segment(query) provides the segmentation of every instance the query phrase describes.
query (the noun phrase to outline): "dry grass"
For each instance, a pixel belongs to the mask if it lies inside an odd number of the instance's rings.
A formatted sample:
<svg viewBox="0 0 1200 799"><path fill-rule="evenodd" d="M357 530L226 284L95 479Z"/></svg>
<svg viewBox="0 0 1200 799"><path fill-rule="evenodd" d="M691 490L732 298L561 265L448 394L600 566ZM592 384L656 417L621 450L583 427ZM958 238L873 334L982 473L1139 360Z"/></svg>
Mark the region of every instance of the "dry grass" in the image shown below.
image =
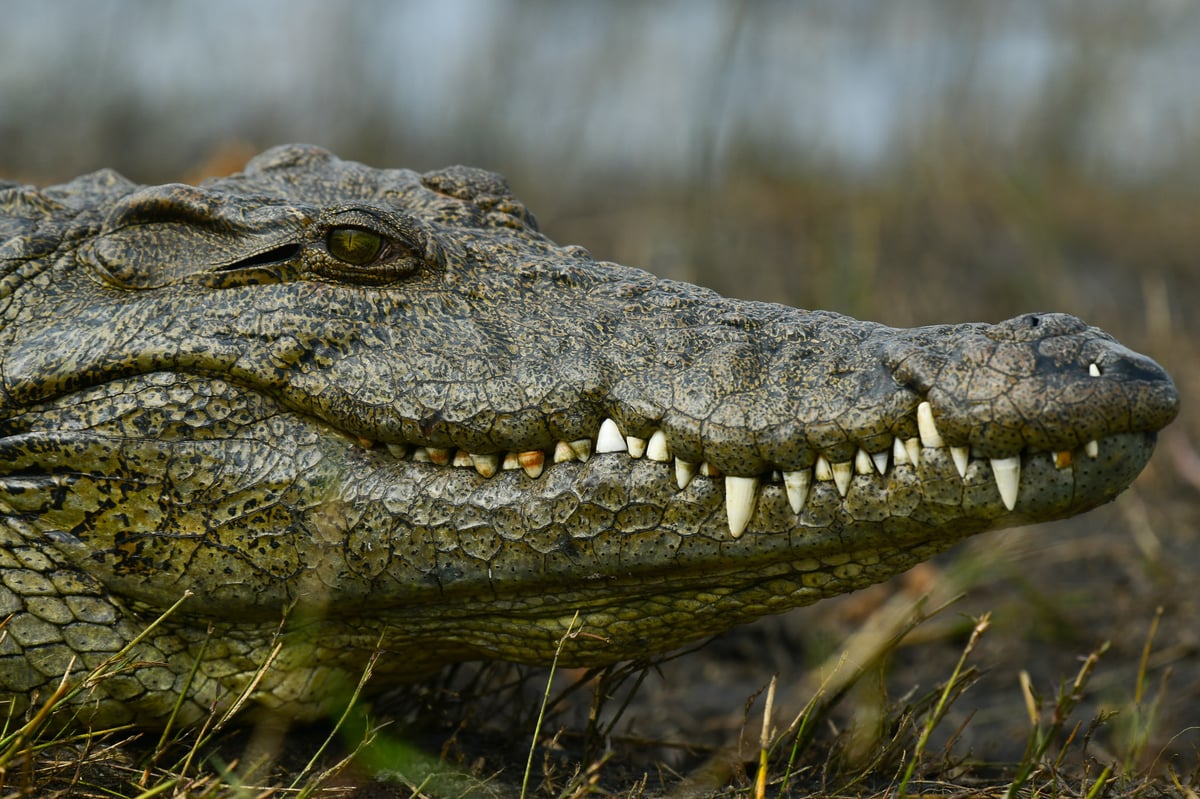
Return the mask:
<svg viewBox="0 0 1200 799"><path fill-rule="evenodd" d="M981 761L958 745L971 722L971 701L982 674L977 645L992 633L989 613L957 624L954 593L973 582L973 564L948 568L923 597L902 590L892 595L825 661L783 688L777 675L742 704L728 696L740 723L721 745L640 737L626 726L628 712L638 704L638 686L672 664L631 664L574 674L537 686L546 671L499 667L470 672L405 695L404 701L418 703L442 742L440 758L416 741L431 730L396 733L352 697L345 714L325 730L296 732L265 749L247 730L209 736L201 729L156 740L126 729L85 732L43 724L30 725L0 741L0 777L4 796L69 797L465 796L508 797L659 796L880 796L979 795L1012 797L1191 796L1200 768L1183 769L1179 760L1141 767L1149 743L1163 734L1157 717L1169 695L1166 681L1153 682L1150 665L1156 651L1157 614L1145 637L1133 684L1126 686L1119 700L1092 715L1079 712L1111 647L1103 643L1045 696L1024 670L1010 705L1013 725L1024 727L1023 750L1014 762ZM959 640L964 627L970 629L952 668L932 686L892 699L885 686L890 668L906 647ZM1120 751L1095 745L1104 736L1124 742ZM529 748L523 767L516 755L521 747Z"/></svg>

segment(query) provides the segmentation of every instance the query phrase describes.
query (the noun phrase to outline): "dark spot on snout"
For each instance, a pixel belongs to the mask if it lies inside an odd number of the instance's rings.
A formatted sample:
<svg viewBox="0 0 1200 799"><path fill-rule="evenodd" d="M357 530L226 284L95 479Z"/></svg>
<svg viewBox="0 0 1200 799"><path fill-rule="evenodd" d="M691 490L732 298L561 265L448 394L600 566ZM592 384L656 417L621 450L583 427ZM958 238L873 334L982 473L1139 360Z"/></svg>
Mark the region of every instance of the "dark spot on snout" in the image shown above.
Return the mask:
<svg viewBox="0 0 1200 799"><path fill-rule="evenodd" d="M1096 362L1101 371L1102 378L1126 381L1136 381L1148 383L1156 383L1165 381L1169 379L1165 371L1153 360L1130 351L1116 352L1110 350L1102 355Z"/></svg>

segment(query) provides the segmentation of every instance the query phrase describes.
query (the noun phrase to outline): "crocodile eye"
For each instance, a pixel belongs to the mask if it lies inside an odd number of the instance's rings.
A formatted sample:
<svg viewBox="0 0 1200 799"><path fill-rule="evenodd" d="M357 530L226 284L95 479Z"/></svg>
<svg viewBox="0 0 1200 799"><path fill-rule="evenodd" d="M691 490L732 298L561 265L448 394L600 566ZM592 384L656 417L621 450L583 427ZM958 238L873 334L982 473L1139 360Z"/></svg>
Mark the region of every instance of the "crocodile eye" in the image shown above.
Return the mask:
<svg viewBox="0 0 1200 799"><path fill-rule="evenodd" d="M326 245L330 255L348 264L362 266L369 264L376 260L384 250L385 242L383 237L371 231L354 227L338 227L330 230L326 238Z"/></svg>
<svg viewBox="0 0 1200 799"><path fill-rule="evenodd" d="M374 207L349 205L324 209L312 227L302 254L301 273L313 277L350 284L385 286L420 272L424 267L442 264L442 254L421 221L397 211Z"/></svg>

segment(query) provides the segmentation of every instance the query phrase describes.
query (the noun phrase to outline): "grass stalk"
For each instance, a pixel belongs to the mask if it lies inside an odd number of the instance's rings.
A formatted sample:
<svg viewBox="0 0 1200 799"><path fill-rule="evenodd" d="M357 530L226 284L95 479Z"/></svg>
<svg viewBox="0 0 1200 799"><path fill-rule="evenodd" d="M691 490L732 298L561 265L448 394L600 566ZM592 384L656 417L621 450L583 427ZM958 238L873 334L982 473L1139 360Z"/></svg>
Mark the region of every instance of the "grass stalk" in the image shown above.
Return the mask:
<svg viewBox="0 0 1200 799"><path fill-rule="evenodd" d="M552 684L559 657L567 641L576 637L582 629L576 630L575 625L579 617L580 612L576 611L566 631L558 640L554 656L547 675L544 693L533 733L522 779L520 799L526 799L528 791L528 785L532 771L534 758L552 688Z"/></svg>
<svg viewBox="0 0 1200 799"><path fill-rule="evenodd" d="M896 792L898 797L907 797L907 790L916 768L923 758L924 753L933 732L943 719L949 707L968 659L974 650L980 638L990 625L990 614L986 613L975 622L970 638L963 649L952 673L941 692L936 705L927 717L921 733Z"/></svg>

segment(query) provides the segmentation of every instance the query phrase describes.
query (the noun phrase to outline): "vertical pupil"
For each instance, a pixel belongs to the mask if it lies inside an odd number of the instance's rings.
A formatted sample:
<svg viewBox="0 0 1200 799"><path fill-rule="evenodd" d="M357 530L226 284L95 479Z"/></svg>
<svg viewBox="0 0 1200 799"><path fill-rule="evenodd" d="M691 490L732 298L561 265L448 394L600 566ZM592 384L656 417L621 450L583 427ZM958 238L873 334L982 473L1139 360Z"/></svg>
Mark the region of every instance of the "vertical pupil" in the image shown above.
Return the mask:
<svg viewBox="0 0 1200 799"><path fill-rule="evenodd" d="M382 238L378 235L369 231L352 228L339 228L330 232L327 242L329 252L338 259L356 265L362 265L370 262L376 258L382 249L383 243Z"/></svg>

